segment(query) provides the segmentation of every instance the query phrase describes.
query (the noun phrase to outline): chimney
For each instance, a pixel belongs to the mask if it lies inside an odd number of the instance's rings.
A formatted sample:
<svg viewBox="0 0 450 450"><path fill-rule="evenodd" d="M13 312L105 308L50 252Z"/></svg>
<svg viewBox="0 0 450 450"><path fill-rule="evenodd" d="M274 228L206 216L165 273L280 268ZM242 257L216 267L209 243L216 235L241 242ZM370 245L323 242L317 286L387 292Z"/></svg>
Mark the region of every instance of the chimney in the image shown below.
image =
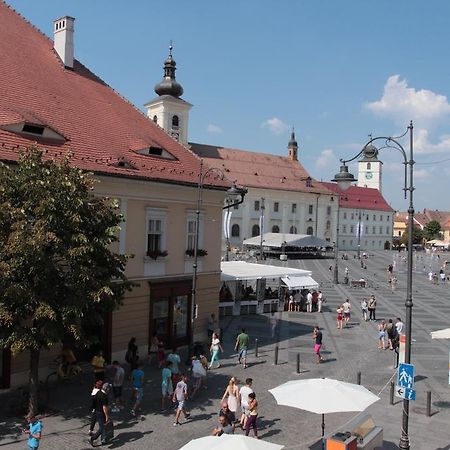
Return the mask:
<svg viewBox="0 0 450 450"><path fill-rule="evenodd" d="M73 41L74 27L74 17L65 16L54 21L54 48L66 68L73 69L74 57L74 45Z"/></svg>

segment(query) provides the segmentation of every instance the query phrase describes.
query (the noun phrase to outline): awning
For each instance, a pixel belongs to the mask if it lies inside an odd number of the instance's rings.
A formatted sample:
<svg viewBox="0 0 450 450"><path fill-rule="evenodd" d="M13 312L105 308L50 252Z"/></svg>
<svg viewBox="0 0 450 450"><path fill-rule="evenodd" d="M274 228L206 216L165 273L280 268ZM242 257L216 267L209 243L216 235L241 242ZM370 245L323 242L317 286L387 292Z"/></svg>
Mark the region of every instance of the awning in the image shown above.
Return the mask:
<svg viewBox="0 0 450 450"><path fill-rule="evenodd" d="M319 285L312 277L306 276L302 276L298 277L294 276L287 276L280 279L287 285L289 289L315 289L319 287Z"/></svg>
<svg viewBox="0 0 450 450"><path fill-rule="evenodd" d="M432 332L431 333L432 339L450 339L450 328L446 328L448 329L443 329Z"/></svg>
<svg viewBox="0 0 450 450"><path fill-rule="evenodd" d="M313 247L320 248L329 248L333 246L330 242L320 239L314 236L294 234L276 233L263 233L263 247L277 248L281 248L284 246L290 247L309 248ZM254 236L256 237L249 238L243 241L243 246L258 247L261 245L261 236Z"/></svg>

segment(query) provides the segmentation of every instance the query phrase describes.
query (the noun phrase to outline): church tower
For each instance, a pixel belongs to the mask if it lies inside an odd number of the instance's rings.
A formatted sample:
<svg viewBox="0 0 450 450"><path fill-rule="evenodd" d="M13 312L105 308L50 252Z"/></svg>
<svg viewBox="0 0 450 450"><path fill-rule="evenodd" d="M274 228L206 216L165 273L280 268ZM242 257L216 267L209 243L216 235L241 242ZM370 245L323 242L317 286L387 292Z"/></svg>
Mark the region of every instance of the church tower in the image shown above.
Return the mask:
<svg viewBox="0 0 450 450"><path fill-rule="evenodd" d="M172 55L173 48L170 44L168 57L164 63L164 78L155 86L154 91L159 96L144 105L147 110L147 116L161 127L170 135L186 146L188 142L188 129L189 111L192 105L181 98L183 91L181 84L176 81L175 73L176 69L176 63Z"/></svg>
<svg viewBox="0 0 450 450"><path fill-rule="evenodd" d="M358 162L358 178L357 185L361 187L375 188L381 192L382 190L382 162L378 158L378 149L374 145L370 144L365 147L362 157Z"/></svg>
<svg viewBox="0 0 450 450"><path fill-rule="evenodd" d="M292 131L290 140L288 144L288 158L294 161L298 161L298 144L295 138L295 134L294 129Z"/></svg>

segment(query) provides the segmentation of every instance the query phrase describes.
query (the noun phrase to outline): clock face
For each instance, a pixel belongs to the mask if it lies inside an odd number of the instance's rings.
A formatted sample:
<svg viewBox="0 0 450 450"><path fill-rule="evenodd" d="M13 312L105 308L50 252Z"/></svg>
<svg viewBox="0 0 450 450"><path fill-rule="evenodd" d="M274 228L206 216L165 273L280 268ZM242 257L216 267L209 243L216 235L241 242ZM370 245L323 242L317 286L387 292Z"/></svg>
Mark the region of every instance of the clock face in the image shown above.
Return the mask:
<svg viewBox="0 0 450 450"><path fill-rule="evenodd" d="M177 132L172 131L172 132L171 134L174 139L179 140L179 133Z"/></svg>
<svg viewBox="0 0 450 450"><path fill-rule="evenodd" d="M366 179L372 179L373 175L371 172L367 172L365 175Z"/></svg>

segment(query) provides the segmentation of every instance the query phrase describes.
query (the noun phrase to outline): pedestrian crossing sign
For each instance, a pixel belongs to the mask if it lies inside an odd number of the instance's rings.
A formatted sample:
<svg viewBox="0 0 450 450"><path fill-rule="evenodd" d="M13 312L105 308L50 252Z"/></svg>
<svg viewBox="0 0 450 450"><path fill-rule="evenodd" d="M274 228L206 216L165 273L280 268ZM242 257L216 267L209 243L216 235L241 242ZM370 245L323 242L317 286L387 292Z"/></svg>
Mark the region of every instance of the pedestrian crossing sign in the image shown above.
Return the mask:
<svg viewBox="0 0 450 450"><path fill-rule="evenodd" d="M404 388L410 389L414 389L414 366L410 364L402 363L398 366L397 381L397 385Z"/></svg>

